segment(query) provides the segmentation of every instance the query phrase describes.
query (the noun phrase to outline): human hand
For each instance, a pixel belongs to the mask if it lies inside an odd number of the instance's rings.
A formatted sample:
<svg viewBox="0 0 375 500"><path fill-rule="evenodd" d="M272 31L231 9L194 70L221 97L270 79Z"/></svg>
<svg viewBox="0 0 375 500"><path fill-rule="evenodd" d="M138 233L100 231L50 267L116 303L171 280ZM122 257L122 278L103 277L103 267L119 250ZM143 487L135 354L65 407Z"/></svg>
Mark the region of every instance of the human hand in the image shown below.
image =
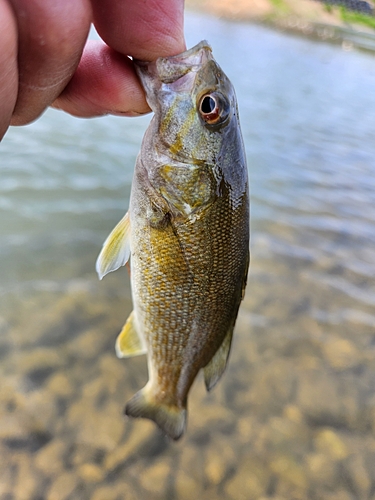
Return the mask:
<svg viewBox="0 0 375 500"><path fill-rule="evenodd" d="M10 125L24 125L36 119L50 105L81 117L89 117L107 114L118 114L132 116L149 111L142 88L136 76L132 62L127 56L145 60L153 60L160 56L174 55L185 50L183 31L183 0L55 0L0 0L0 111L0 140ZM86 41L92 19L103 41Z"/></svg>

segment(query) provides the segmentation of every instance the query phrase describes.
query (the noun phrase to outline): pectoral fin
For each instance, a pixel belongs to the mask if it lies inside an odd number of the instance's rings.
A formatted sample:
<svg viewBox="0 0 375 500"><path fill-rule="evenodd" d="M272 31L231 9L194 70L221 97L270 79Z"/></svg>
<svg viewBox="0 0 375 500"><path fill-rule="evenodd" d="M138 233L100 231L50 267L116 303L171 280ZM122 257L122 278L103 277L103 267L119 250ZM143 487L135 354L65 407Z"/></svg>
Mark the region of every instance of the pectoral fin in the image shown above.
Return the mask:
<svg viewBox="0 0 375 500"><path fill-rule="evenodd" d="M225 370L227 363L229 355L233 333L233 327L231 327L224 339L221 345L209 363L203 368L204 374L204 378L207 391L210 391L216 384L219 380Z"/></svg>
<svg viewBox="0 0 375 500"><path fill-rule="evenodd" d="M118 336L116 342L116 353L119 358L130 357L145 354L147 350L139 336L134 324L134 311L129 316L122 330Z"/></svg>
<svg viewBox="0 0 375 500"><path fill-rule="evenodd" d="M120 267L126 264L130 257L130 222L128 213L127 213L116 226L105 241L96 263L96 270L100 280L108 273L116 270Z"/></svg>

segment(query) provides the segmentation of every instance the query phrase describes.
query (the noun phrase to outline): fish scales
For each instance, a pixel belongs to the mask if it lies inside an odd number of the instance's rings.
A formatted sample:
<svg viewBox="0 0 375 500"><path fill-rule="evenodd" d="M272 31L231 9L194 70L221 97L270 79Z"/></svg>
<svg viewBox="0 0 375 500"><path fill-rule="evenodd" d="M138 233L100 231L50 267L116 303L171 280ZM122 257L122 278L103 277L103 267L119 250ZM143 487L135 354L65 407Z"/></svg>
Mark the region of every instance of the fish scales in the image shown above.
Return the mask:
<svg viewBox="0 0 375 500"><path fill-rule="evenodd" d="M173 439L178 439L185 430L188 393L199 370L203 369L208 391L216 384L226 367L235 322L246 283L249 260L249 203L247 170L235 96L232 85L214 59L207 42L202 42L179 56L160 59L153 63L136 62L137 71L146 92L147 99L155 114L145 135L136 164L128 213L109 236L98 259L97 267L100 277L125 263L131 253L131 278L134 309L118 338L116 345L117 353L123 357L147 352L149 381L127 404L125 411L129 416L151 418Z"/></svg>
<svg viewBox="0 0 375 500"><path fill-rule="evenodd" d="M243 220L243 206L234 211L231 217L223 220L223 213L227 213L228 198L219 198L216 204L211 207L205 217L190 224L172 222L165 227L158 229L140 221L140 217L135 217L135 237L137 241L137 255L132 256L133 260L137 259L132 267L133 279L137 284L138 296L135 300L141 312L140 320L147 343L150 347L149 354L160 392L175 400L182 408L186 403L187 392L199 369L209 361L213 351L218 348L230 326L233 314L233 307L239 304L241 291L237 285L243 281L243 271L240 264L246 260L246 253L238 255L232 244L233 239L232 226L238 226L236 219ZM203 335L208 348L195 351L192 348ZM180 373L184 368L188 380L178 383ZM183 351L189 341L191 348L188 352ZM193 318L195 331L190 327Z"/></svg>

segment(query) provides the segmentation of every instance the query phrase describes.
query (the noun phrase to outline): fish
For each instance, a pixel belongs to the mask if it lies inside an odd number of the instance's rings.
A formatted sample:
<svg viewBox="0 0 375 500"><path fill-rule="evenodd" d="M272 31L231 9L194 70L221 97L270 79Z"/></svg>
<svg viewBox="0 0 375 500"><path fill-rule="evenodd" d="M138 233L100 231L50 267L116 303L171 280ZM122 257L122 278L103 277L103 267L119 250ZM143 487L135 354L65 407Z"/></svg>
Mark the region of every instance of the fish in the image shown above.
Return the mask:
<svg viewBox="0 0 375 500"><path fill-rule="evenodd" d="M106 240L97 260L96 269L100 278L130 261L130 276L134 308L116 341L116 351L119 358L147 354L149 381L126 403L125 414L131 417L152 419L167 436L177 441L186 429L188 392L201 369L208 392L216 385L226 368L239 307L245 291L250 257L249 244L249 185L244 147L240 126L237 102L233 85L215 60L209 42L203 41L179 55L160 58L152 62L134 61L137 74L144 88L147 101L154 114L143 138L141 149L136 161L128 211Z"/></svg>

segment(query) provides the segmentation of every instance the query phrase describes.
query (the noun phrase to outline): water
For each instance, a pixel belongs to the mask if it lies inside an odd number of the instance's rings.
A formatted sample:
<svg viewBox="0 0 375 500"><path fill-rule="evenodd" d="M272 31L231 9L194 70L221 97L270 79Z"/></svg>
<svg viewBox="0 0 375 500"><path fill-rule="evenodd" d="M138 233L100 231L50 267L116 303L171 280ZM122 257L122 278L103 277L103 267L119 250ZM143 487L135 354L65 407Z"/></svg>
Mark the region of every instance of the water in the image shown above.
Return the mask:
<svg viewBox="0 0 375 500"><path fill-rule="evenodd" d="M375 73L373 56L275 32L264 28L189 14L185 23L189 47L205 37L236 88L251 178L252 258L248 290L239 315L229 368L217 388L207 396L200 376L190 393L188 430L181 443L169 443L150 422L123 420L124 402L145 383L147 376L144 358L117 360L114 351L114 339L132 308L127 270L121 270L98 282L93 266L103 241L127 208L134 163L149 117L130 119L111 117L82 121L52 110L31 126L9 130L0 148L0 226L0 361L0 499L186 499L315 499L342 500L375 498L375 399L374 394L375 362L375 177L374 173Z"/></svg>

